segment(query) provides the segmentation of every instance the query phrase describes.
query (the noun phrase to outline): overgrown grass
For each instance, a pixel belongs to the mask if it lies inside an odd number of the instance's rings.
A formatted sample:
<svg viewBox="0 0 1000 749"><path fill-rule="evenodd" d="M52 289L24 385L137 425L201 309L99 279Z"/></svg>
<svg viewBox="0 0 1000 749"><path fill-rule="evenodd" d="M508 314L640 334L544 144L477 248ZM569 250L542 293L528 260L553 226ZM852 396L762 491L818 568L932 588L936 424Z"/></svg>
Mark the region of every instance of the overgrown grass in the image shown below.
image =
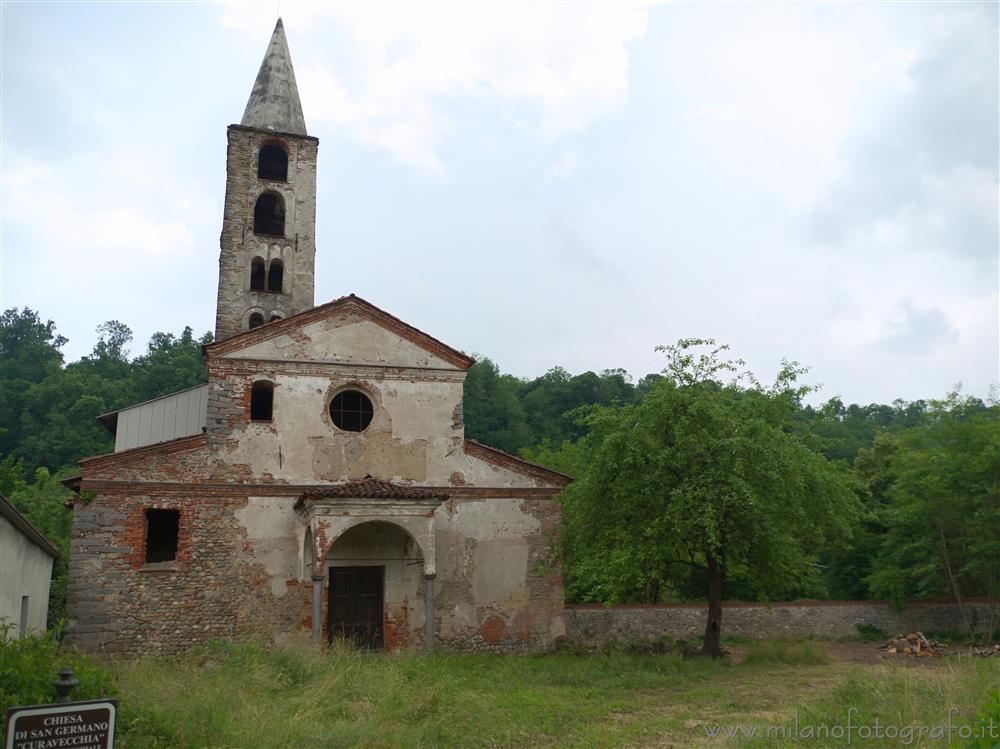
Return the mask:
<svg viewBox="0 0 1000 749"><path fill-rule="evenodd" d="M631 694L674 688L691 680L702 680L727 669L725 664L686 661L675 655L630 655L622 653L544 656L363 654L340 648L321 654L309 649L268 650L254 645L215 644L179 660L153 658L117 665L121 688L131 701L142 707L141 718L128 726L120 748L181 747L223 749L239 747L390 747L497 746L588 745L594 726L610 711L631 709Z"/></svg>
<svg viewBox="0 0 1000 749"><path fill-rule="evenodd" d="M764 640L749 643L743 663L748 665L771 664L800 665L820 665L828 663L830 659L825 647L819 642L808 640Z"/></svg>
<svg viewBox="0 0 1000 749"><path fill-rule="evenodd" d="M340 648L323 653L311 648L268 648L252 644L215 643L179 657L156 657L98 665L83 656L64 653L43 642L6 649L5 674L45 672L44 678L17 678L35 685L16 692L34 702L51 699L47 683L67 657L83 675L85 687L77 696L97 697L117 692L120 700L118 749L322 749L338 747L369 749L608 747L791 746L786 739L709 738L706 728L727 724L766 728L798 718L799 725L842 724L851 708L857 709L853 720L905 726L946 720L948 707L958 708L957 723L970 725L987 703L987 691L1000 687L1000 661L963 658L869 666L830 660L822 642L782 640L749 644L747 658L737 665L664 653L601 652L536 655L363 654ZM35 654L18 661L8 656L23 649ZM913 742L913 746L944 746L948 744ZM904 745L872 741L863 746ZM835 742L811 742L816 746L840 746Z"/></svg>
<svg viewBox="0 0 1000 749"><path fill-rule="evenodd" d="M898 664L870 666L849 671L843 681L825 697L813 703L801 705L787 720L797 720L798 727L847 726L848 717L853 725L874 728L876 723L900 731L896 739L860 741L856 732L852 741L832 735L821 744L829 747L852 746L966 746L957 732L949 740L943 737L935 738L930 731L936 727L946 727L950 719L955 729L972 726L983 709L989 691L1000 686L1000 663L962 656L926 666ZM772 740L744 741L745 746L782 746ZM928 735L920 736L921 726L926 727Z"/></svg>

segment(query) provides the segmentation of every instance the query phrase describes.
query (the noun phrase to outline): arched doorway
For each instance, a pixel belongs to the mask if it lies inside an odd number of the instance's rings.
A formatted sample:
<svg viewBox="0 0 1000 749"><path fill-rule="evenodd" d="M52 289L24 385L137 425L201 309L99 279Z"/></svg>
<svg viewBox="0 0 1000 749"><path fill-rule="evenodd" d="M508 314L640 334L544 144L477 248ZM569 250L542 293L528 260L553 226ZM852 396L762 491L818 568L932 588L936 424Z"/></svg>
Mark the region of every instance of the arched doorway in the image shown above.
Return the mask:
<svg viewBox="0 0 1000 749"><path fill-rule="evenodd" d="M343 532L331 545L325 559L326 576L328 585L326 602L327 640L342 639L362 648L373 649L393 649L405 647L418 639L423 623L423 555L418 543L406 530L390 522L370 521L360 523Z"/></svg>

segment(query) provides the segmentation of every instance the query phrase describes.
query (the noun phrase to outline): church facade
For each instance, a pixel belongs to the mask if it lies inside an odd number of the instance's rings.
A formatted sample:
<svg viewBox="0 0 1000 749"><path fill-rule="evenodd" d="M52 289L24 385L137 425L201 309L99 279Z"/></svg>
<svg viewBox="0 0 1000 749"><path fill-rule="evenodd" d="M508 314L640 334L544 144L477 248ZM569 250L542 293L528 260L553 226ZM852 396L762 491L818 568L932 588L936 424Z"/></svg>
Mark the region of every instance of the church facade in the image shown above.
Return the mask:
<svg viewBox="0 0 1000 749"><path fill-rule="evenodd" d="M348 640L363 647L471 650L537 650L549 648L564 632L562 575L553 543L561 522L557 493L570 479L464 437L463 381L473 359L353 294L314 306L316 169L318 142L306 130L284 31L279 19L241 122L228 128L227 182L221 246L215 342L204 348L209 383L100 417L115 437L115 452L81 461L70 560L68 640L84 647L126 654L173 652L216 638Z"/></svg>

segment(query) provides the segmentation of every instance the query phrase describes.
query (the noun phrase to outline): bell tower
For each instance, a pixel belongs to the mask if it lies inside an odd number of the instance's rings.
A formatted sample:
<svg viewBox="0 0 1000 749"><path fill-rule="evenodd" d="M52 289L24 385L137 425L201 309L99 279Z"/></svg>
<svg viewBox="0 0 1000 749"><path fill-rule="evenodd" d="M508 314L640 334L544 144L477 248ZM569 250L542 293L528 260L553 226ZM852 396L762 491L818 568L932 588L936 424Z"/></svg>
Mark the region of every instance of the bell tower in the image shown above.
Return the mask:
<svg viewBox="0 0 1000 749"><path fill-rule="evenodd" d="M228 126L227 175L220 258L215 340L221 340L254 327L310 309L314 304L316 170L318 138L308 136L282 21L278 19L240 124Z"/></svg>

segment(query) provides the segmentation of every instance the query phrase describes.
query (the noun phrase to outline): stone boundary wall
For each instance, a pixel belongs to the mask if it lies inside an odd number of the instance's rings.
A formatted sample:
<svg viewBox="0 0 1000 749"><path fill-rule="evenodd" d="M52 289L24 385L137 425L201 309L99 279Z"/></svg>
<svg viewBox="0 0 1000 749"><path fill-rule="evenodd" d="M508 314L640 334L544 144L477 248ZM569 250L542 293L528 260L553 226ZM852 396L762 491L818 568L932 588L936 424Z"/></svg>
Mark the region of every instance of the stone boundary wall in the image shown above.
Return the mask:
<svg viewBox="0 0 1000 749"><path fill-rule="evenodd" d="M900 611L887 601L810 601L763 603L727 602L723 606L722 627L724 637L737 635L752 638L813 636L830 637L858 635L858 624L876 627L891 635L916 631L962 631L964 627L958 607L950 600L914 601ZM606 644L655 640L667 636L682 639L693 639L703 635L707 611L706 603L684 604L621 605L609 607L598 605L567 605L564 612L567 640L572 643L590 647ZM986 600L966 601L966 610L974 627L979 631L985 630L989 614Z"/></svg>

